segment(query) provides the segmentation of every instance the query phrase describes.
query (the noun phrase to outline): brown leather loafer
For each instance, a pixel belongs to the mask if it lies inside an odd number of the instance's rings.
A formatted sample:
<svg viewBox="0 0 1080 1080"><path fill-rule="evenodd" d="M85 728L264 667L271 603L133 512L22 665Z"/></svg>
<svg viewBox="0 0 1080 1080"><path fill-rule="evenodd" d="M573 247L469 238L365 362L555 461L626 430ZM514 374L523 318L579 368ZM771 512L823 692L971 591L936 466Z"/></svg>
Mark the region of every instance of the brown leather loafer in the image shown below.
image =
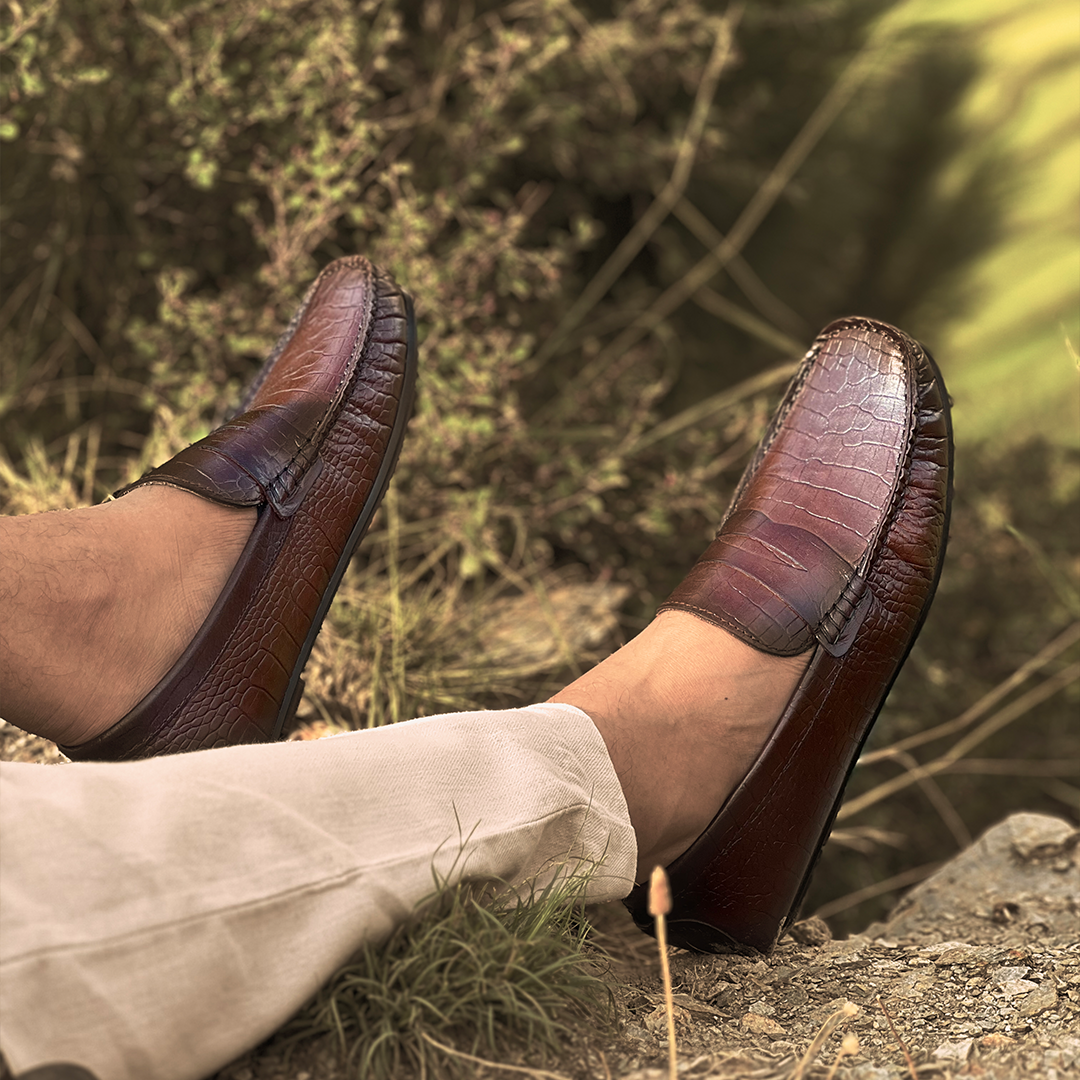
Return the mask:
<svg viewBox="0 0 1080 1080"><path fill-rule="evenodd" d="M668 868L673 897L667 935L674 944L701 952L768 953L794 918L861 747L928 611L943 561L951 490L952 446L947 393L933 360L919 344L891 326L859 317L832 322L815 341L748 469L714 542L661 609L684 610L712 622L766 653L786 657L813 650L808 668L758 759L699 839ZM625 900L639 927L651 931L643 885Z"/></svg>
<svg viewBox="0 0 1080 1080"><path fill-rule="evenodd" d="M194 640L160 683L124 717L97 738L61 751L75 760L121 760L278 738L302 692L301 672L349 560L368 527L393 473L410 414L416 367L415 331L411 302L390 277L360 257L336 260L321 273L243 400L240 415L119 493L147 484L170 484L225 505L259 509L253 532L219 598Z"/></svg>

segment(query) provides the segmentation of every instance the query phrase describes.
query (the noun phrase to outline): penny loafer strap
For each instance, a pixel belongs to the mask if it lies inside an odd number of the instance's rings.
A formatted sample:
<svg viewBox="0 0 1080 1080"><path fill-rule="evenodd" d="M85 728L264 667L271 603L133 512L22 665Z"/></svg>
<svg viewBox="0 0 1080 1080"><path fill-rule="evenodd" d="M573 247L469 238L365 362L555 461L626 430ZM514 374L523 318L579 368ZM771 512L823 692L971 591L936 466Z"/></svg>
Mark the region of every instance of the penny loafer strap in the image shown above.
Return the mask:
<svg viewBox="0 0 1080 1080"><path fill-rule="evenodd" d="M330 401L302 400L290 402L288 406L257 409L239 416L116 493L117 498L139 486L157 483L177 487L224 505L248 508L269 503L280 517L290 517L321 470L315 435L332 406Z"/></svg>
<svg viewBox="0 0 1080 1080"><path fill-rule="evenodd" d="M776 522L759 510L747 509L734 513L682 583L659 610L686 610L735 634L760 651L783 656L802 654L818 640L833 656L845 653L872 597L854 568L821 539L799 527Z"/></svg>

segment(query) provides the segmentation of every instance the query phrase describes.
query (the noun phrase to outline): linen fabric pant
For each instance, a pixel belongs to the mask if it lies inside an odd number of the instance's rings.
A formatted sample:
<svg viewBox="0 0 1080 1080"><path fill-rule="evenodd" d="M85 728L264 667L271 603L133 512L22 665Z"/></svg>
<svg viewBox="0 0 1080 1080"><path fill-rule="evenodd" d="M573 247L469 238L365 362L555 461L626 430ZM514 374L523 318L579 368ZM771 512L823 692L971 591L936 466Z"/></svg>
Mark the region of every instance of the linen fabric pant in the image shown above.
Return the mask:
<svg viewBox="0 0 1080 1080"><path fill-rule="evenodd" d="M602 738L586 714L569 705L545 704L512 710L442 715L316 741L241 746L134 762L50 766L0 762L0 1046L16 1073L49 1061L71 1061L92 1069L101 1080L199 1080L273 1033L362 943L382 941L434 888L433 870L451 880L545 881L582 865L598 864L586 892L591 901L624 897L632 887L637 848L625 801Z"/></svg>

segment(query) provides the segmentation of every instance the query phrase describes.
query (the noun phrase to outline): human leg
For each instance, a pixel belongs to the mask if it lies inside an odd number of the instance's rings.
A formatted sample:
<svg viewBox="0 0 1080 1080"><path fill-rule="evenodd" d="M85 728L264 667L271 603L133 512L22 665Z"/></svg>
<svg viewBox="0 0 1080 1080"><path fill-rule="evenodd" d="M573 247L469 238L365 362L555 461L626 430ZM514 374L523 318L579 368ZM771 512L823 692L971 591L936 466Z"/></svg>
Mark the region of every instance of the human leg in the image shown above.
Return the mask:
<svg viewBox="0 0 1080 1080"><path fill-rule="evenodd" d="M44 767L0 762L0 856L0 1047L16 1071L47 1061L71 1060L92 1068L100 1080L198 1080L271 1034L363 943L381 941L434 888L435 878L523 882L565 866L598 864L588 890L598 901L624 895L634 880L635 842L618 781L596 729L582 712L566 705L536 705L525 709L435 717L316 741L240 746L133 762Z"/></svg>
<svg viewBox="0 0 1080 1080"><path fill-rule="evenodd" d="M209 614L252 531L256 510L225 507L172 487L156 486L139 489L122 499L82 509L0 518L0 694L5 720L58 743L79 744L100 734L140 701L174 664Z"/></svg>
<svg viewBox="0 0 1080 1080"><path fill-rule="evenodd" d="M387 275L360 258L338 259L321 273L241 403L241 414L120 492L119 504L4 522L0 596L27 613L0 641L6 718L64 742L61 748L75 760L120 760L276 738L302 692L301 670L342 575L389 483L409 418L416 365L415 331L410 300ZM67 648L80 660L86 655L73 636L116 657L95 675L93 661L71 681L99 683L84 714L73 716L61 686L49 685L50 674L65 678ZM43 676L41 701L34 701L34 671Z"/></svg>

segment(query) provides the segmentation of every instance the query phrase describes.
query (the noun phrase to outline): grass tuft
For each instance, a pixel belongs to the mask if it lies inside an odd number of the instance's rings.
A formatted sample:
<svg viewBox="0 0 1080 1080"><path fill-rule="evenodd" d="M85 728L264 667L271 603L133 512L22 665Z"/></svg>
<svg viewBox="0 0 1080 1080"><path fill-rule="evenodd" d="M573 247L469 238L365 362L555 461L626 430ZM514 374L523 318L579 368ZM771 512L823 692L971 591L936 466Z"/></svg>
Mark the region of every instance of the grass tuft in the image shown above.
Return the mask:
<svg viewBox="0 0 1080 1080"><path fill-rule="evenodd" d="M533 891L524 898L493 900L491 888L441 882L414 920L401 927L382 946L365 946L282 1031L280 1038L289 1043L321 1037L335 1042L351 1075L376 1080L409 1076L452 1077L468 1074L478 1056L506 1061L526 1055L530 1064L559 1048L560 1041L587 1020L593 1029L612 1023L614 1003L608 988L596 972L596 953L585 943L589 927L580 910L588 875L575 874Z"/></svg>

